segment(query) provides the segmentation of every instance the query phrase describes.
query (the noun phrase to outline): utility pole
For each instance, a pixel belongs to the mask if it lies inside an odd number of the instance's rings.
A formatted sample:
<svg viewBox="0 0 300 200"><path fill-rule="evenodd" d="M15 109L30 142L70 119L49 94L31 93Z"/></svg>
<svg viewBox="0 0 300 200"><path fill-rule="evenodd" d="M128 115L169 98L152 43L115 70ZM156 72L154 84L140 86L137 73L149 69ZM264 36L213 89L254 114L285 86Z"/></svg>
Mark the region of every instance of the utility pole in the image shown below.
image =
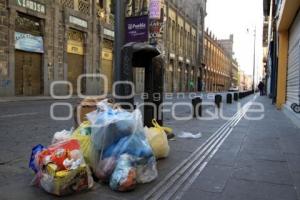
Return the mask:
<svg viewBox="0 0 300 200"><path fill-rule="evenodd" d="M122 56L122 48L125 43L125 1L123 0L114 0L115 8L115 20L114 29L115 33L114 48L114 81L119 81L121 80L121 76ZM117 90L114 92L119 96L120 94L120 87L118 87L113 89Z"/></svg>

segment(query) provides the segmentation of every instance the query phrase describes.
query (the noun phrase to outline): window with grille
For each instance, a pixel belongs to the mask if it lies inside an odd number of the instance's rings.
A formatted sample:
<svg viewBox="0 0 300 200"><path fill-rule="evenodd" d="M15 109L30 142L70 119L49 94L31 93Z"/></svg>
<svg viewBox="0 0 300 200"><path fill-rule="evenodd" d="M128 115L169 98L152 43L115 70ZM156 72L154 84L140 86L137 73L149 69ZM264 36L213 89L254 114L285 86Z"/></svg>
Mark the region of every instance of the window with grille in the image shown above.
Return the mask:
<svg viewBox="0 0 300 200"><path fill-rule="evenodd" d="M73 9L74 9L74 0L61 0L61 3L63 7L67 7Z"/></svg>
<svg viewBox="0 0 300 200"><path fill-rule="evenodd" d="M85 14L89 15L90 11L90 1L88 0L62 0L60 1L62 6L65 7L76 10L77 11L79 11Z"/></svg>

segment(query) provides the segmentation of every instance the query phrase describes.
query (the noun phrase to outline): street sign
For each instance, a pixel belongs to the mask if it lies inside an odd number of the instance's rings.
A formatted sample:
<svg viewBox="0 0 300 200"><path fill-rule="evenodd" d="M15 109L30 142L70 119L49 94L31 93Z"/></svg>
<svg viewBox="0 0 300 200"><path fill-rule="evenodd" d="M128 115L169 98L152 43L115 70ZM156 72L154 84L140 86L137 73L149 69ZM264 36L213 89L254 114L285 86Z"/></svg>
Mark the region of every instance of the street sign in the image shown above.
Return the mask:
<svg viewBox="0 0 300 200"><path fill-rule="evenodd" d="M132 17L126 18L125 26L126 38L126 42L144 42L148 41L148 16L139 16L137 17Z"/></svg>
<svg viewBox="0 0 300 200"><path fill-rule="evenodd" d="M151 0L149 6L149 19L160 19L161 15L161 0Z"/></svg>

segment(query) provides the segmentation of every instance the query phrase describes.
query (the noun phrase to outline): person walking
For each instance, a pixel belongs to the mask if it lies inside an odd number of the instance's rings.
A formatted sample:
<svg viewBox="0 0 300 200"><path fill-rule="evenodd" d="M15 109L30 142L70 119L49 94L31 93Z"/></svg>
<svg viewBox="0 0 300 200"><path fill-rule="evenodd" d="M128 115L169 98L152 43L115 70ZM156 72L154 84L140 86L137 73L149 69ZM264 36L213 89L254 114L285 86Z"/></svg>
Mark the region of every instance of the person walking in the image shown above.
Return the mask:
<svg viewBox="0 0 300 200"><path fill-rule="evenodd" d="M265 86L263 82L261 80L258 86L258 88L260 92L260 96L264 96L264 88Z"/></svg>

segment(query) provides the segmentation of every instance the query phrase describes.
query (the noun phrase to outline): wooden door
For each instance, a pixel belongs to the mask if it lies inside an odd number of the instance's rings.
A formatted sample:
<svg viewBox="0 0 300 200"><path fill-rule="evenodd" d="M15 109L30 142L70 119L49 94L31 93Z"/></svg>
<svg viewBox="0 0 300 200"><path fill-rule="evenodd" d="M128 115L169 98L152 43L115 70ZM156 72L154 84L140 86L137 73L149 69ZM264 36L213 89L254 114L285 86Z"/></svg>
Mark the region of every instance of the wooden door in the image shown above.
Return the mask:
<svg viewBox="0 0 300 200"><path fill-rule="evenodd" d="M108 87L108 88L103 88L103 90L104 92L104 89L108 89L107 90L110 95L112 93L113 75L113 61L112 50L106 49L104 51L103 49L102 55L101 70L100 70L102 75L104 75L107 79L108 82L106 87ZM103 87L104 87L104 83L102 80L101 85Z"/></svg>
<svg viewBox="0 0 300 200"><path fill-rule="evenodd" d="M73 90L74 94L77 94L77 87L78 89L77 81L79 76L83 74L84 74L84 57L85 56L76 54L68 53L68 81L70 81L73 87ZM85 79L81 80L81 90L80 88L81 93L84 93L85 91Z"/></svg>
<svg viewBox="0 0 300 200"><path fill-rule="evenodd" d="M42 55L40 54L20 51L16 51L15 54L15 91L16 95L34 96L43 94L42 93L42 83L43 79L42 72Z"/></svg>

